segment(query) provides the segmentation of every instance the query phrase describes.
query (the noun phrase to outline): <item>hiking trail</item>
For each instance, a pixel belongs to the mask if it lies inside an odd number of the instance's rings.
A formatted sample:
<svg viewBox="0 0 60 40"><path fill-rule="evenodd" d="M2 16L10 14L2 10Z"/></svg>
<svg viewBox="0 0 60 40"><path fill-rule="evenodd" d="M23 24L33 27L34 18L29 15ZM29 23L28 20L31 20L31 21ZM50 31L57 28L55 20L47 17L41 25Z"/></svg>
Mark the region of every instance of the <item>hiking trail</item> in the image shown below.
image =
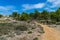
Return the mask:
<svg viewBox="0 0 60 40"><path fill-rule="evenodd" d="M38 40L60 40L60 31L57 30L53 28L49 27L46 25L41 24L37 22L35 22L35 24L40 25L42 28L43 26L43 28L45 32L46 33L44 33L41 35L41 39L40 38L39 36L38 38L40 39Z"/></svg>

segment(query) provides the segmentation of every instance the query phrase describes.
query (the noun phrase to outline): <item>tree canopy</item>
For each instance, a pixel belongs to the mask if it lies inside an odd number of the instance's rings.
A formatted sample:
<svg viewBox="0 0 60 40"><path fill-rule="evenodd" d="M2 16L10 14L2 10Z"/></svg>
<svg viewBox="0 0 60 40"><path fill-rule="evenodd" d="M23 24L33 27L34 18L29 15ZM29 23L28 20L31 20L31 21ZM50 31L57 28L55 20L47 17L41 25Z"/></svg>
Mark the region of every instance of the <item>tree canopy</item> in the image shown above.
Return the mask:
<svg viewBox="0 0 60 40"><path fill-rule="evenodd" d="M60 8L59 8L55 11L48 12L47 10L42 10L44 11L40 12L37 10L36 10L33 12L28 13L26 12L22 12L21 14L17 12L12 12L12 14L8 16L11 17L12 17L16 20L24 21L31 20L36 20L34 19L39 20L49 20L53 21L60 22ZM0 19L2 16L4 15L0 15Z"/></svg>

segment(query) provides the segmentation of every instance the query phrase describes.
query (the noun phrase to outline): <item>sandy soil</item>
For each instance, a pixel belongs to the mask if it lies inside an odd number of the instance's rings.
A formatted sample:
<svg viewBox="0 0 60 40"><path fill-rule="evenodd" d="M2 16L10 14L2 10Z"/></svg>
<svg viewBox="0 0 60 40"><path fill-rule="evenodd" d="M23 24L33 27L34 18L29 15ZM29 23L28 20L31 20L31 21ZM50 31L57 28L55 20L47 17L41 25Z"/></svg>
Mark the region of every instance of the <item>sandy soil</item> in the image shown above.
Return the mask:
<svg viewBox="0 0 60 40"><path fill-rule="evenodd" d="M53 28L49 27L46 25L45 25L35 22L38 26L39 25L44 28L45 33L41 35L41 38L39 37L38 36L39 40L60 40L60 31L57 30Z"/></svg>

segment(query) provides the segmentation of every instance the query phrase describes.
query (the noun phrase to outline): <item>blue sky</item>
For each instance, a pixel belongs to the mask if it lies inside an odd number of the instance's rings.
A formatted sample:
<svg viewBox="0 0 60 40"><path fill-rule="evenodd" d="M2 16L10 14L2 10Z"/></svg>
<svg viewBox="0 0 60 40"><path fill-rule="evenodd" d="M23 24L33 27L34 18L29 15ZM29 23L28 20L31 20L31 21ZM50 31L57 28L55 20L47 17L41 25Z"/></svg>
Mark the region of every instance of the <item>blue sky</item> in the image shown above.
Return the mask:
<svg viewBox="0 0 60 40"><path fill-rule="evenodd" d="M60 0L0 0L0 14L7 15L8 15L15 11L19 13L23 12L24 11L30 13L28 12L32 12L36 9L39 11L45 10L50 11L54 11L58 8L60 7Z"/></svg>

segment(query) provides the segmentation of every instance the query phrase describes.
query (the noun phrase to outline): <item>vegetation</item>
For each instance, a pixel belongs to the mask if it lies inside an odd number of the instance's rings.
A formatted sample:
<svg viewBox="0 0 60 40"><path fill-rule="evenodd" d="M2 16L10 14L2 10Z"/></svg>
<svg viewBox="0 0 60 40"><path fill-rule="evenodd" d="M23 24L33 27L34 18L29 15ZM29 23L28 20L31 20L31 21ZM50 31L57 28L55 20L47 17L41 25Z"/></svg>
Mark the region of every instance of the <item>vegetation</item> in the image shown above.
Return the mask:
<svg viewBox="0 0 60 40"><path fill-rule="evenodd" d="M32 39L34 40L38 40L37 36L36 38Z"/></svg>
<svg viewBox="0 0 60 40"><path fill-rule="evenodd" d="M25 25L21 26L22 25L15 25L18 23L0 23L0 35L3 35L1 34L5 35L9 33L12 33L12 31L18 31L15 33L20 34L19 32L22 31L27 31L28 29Z"/></svg>
<svg viewBox="0 0 60 40"><path fill-rule="evenodd" d="M23 12L20 14L18 12L14 12L10 15L8 16L12 17L17 20L21 21L34 20L50 20L56 22L60 22L60 8L59 8L55 11L49 12L45 10L44 10L41 12L40 12L37 10L36 10L33 12L29 13Z"/></svg>
<svg viewBox="0 0 60 40"><path fill-rule="evenodd" d="M15 30L26 31L27 31L28 28L25 26L19 26L15 28Z"/></svg>
<svg viewBox="0 0 60 40"><path fill-rule="evenodd" d="M29 20L29 15L26 13L24 11L21 15L20 20L24 21L25 19L25 21L28 20Z"/></svg>
<svg viewBox="0 0 60 40"><path fill-rule="evenodd" d="M29 31L28 34L31 34L32 32L33 31Z"/></svg>
<svg viewBox="0 0 60 40"><path fill-rule="evenodd" d="M20 13L16 12L12 12L11 16L10 14L9 17L12 17L16 20L22 21L35 20L46 20L44 21L51 20L53 22L60 22L60 8L59 8L55 11L48 12L47 10L42 10L44 11L40 12L37 10L33 11L35 12L28 13L24 12ZM0 18L4 16L0 14Z"/></svg>
<svg viewBox="0 0 60 40"><path fill-rule="evenodd" d="M0 18L4 16L0 14Z"/></svg>
<svg viewBox="0 0 60 40"><path fill-rule="evenodd" d="M12 24L8 23L0 23L0 35L3 34L4 34L4 35L9 33L10 31L14 29Z"/></svg>

